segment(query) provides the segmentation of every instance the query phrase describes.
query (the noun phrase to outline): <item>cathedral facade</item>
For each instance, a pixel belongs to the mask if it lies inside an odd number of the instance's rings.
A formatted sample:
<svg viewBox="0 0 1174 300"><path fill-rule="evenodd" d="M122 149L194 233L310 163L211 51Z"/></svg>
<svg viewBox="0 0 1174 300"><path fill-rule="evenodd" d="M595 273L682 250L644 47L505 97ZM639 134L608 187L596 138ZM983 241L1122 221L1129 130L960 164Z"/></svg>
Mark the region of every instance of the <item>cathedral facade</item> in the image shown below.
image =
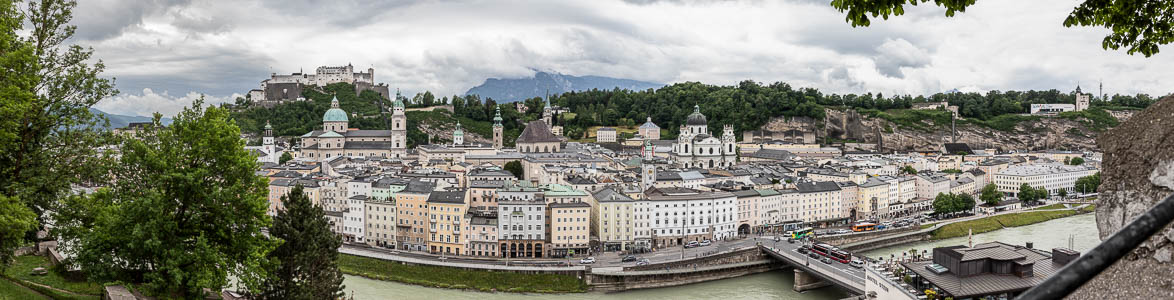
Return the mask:
<svg viewBox="0 0 1174 300"><path fill-rule="evenodd" d="M673 156L679 166L687 168L704 168L727 167L731 166L736 162L737 156L735 147L736 143L733 127L729 125L724 126L721 138L710 135L708 131L707 119L699 110L699 106L695 106L695 111L687 117L685 124L681 125L677 140L673 145Z"/></svg>
<svg viewBox="0 0 1174 300"><path fill-rule="evenodd" d="M372 130L352 129L348 127L349 121L348 114L340 108L337 98L331 100L331 108L324 113L322 130L317 130L301 135L301 148L299 152L299 159L313 161L324 161L340 156L374 158L402 158L406 153L406 117L404 111L404 105L397 95L393 108L392 125L392 130Z"/></svg>

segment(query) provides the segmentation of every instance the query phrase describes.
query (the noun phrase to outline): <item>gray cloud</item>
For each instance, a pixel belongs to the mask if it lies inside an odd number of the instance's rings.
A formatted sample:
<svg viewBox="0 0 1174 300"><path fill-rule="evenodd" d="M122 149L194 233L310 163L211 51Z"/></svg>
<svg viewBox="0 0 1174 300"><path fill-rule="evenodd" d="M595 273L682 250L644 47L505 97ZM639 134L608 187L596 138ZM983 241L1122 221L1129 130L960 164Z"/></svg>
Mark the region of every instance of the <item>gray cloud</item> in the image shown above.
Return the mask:
<svg viewBox="0 0 1174 300"><path fill-rule="evenodd" d="M1098 48L1104 33L1094 29L1069 29L1058 25L1072 5L1062 0L1021 1L988 0L953 18L943 18L941 8L925 4L907 10L906 15L873 22L869 28L852 28L826 1L708 1L704 0L554 1L526 0L480 1L385 1L370 3L349 0L325 4L313 1L248 0L229 2L202 0L95 0L82 2L77 11L78 33L83 46L92 46L109 67L107 75L116 77L124 98L109 101L121 103L161 102L162 107L138 105L166 111L202 92L223 100L256 87L270 72L289 73L325 65L353 64L360 68L375 67L378 80L410 94L427 90L440 95L459 94L489 78L519 78L540 70L576 75L598 75L668 83L692 81L731 85L746 79L763 82L785 81L796 87L814 87L830 93L926 94L956 88L971 90L1050 89L1070 90L1075 81L1092 82L1104 77L1107 92L1167 94L1174 75L1172 54L1147 59Z"/></svg>

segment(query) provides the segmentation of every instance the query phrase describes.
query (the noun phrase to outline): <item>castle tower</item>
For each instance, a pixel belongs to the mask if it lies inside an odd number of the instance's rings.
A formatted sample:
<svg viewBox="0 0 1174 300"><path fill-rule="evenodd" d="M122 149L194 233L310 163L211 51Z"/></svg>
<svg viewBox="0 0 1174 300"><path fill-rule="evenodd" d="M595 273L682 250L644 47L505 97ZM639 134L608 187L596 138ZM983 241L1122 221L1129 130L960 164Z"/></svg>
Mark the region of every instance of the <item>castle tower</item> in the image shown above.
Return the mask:
<svg viewBox="0 0 1174 300"><path fill-rule="evenodd" d="M406 140L407 134L406 123L405 106L401 98L398 88L396 94L393 104L393 110L391 130L392 150L398 150L392 154L398 157L403 151L398 151L406 148Z"/></svg>
<svg viewBox="0 0 1174 300"><path fill-rule="evenodd" d="M654 155L654 149L650 141L651 140L645 140L642 150L643 155L643 159L641 163L642 172L641 179L641 188L643 192L654 186L656 181L656 167L652 162Z"/></svg>
<svg viewBox="0 0 1174 300"><path fill-rule="evenodd" d="M453 144L458 146L463 144L463 131L459 121L458 121L456 125L456 127L453 133Z"/></svg>
<svg viewBox="0 0 1174 300"><path fill-rule="evenodd" d="M503 148L503 142L504 138L503 135L503 131L502 118L500 112L500 106L497 106L496 109L495 117L493 118L494 122L493 129L493 147L499 150Z"/></svg>
<svg viewBox="0 0 1174 300"><path fill-rule="evenodd" d="M331 108L326 111L323 117L323 131L345 132L347 131L349 119L346 112L340 108L338 98L334 97L331 102Z"/></svg>

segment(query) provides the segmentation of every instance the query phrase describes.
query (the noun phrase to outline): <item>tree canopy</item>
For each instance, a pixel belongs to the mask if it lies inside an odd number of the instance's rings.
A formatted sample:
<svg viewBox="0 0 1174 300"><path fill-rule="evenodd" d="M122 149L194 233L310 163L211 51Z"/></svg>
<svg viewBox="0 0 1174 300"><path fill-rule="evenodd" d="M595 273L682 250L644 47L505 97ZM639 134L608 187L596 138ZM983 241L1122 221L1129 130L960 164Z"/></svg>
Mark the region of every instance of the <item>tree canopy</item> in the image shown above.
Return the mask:
<svg viewBox="0 0 1174 300"><path fill-rule="evenodd" d="M1099 172L1095 173L1095 174L1079 178L1075 181L1074 191L1078 191L1082 193L1096 193L1101 183Z"/></svg>
<svg viewBox="0 0 1174 300"><path fill-rule="evenodd" d="M338 299L344 296L342 283L343 277L337 265L338 249L342 243L340 237L332 232L330 228L331 224L320 206L314 204L304 192L302 185L297 185L286 195L280 196L285 209L278 212L269 233L276 239L280 241L280 245L266 255L273 267L269 277L263 282L260 295L263 299Z"/></svg>
<svg viewBox="0 0 1174 300"><path fill-rule="evenodd" d="M998 191L997 185L993 183L989 183L983 187L981 191L980 198L983 202L989 205L995 205L1003 199L1003 193Z"/></svg>
<svg viewBox="0 0 1174 300"><path fill-rule="evenodd" d="M213 107L205 109L203 99L198 99L177 115L171 125L164 127L157 113L152 124L120 145L121 155L111 177L115 180L95 193L67 198L55 216L62 250L74 257L73 261L94 280L111 281L144 282L151 292L182 297L202 297L205 288L217 291L226 286L230 274L249 284L252 278L265 276L260 264L274 243L260 231L269 225L267 193L267 180L254 174L259 165L253 155L245 149L237 127L224 109Z"/></svg>
<svg viewBox="0 0 1174 300"><path fill-rule="evenodd" d="M1107 28L1112 32L1102 40L1102 48L1115 50L1126 47L1128 54L1139 53L1147 57L1159 53L1159 46L1174 42L1174 17L1174 1L1166 0L1118 0L1114 1L1086 0L1071 11L1061 24L1066 27L1080 26L1085 27L1095 26ZM880 17L887 20L889 16L899 16L904 14L905 5L914 6L931 0L833 0L830 5L846 15L846 21L853 26L869 26L872 18ZM956 14L975 4L977 0L933 0L933 4L945 8L945 16L952 17Z"/></svg>
<svg viewBox="0 0 1174 300"><path fill-rule="evenodd" d="M932 204L935 214L946 214L964 212L968 212L974 209L975 203L973 197L968 194L939 193L935 198Z"/></svg>
<svg viewBox="0 0 1174 300"><path fill-rule="evenodd" d="M75 27L68 25L76 3L72 1L48 0L19 5L17 1L0 1L0 71L0 138L0 201L4 207L0 212L0 217L7 226L0 235L0 258L7 258L14 247L36 230L36 218L44 215L57 199L70 193L71 186L96 180L108 175L103 169L109 156L97 150L110 143L113 135L101 128L108 123L89 109L93 104L116 93L111 80L100 77L105 67L100 61L92 62L92 50L67 43L73 35ZM14 233L18 230L25 230L20 236Z"/></svg>

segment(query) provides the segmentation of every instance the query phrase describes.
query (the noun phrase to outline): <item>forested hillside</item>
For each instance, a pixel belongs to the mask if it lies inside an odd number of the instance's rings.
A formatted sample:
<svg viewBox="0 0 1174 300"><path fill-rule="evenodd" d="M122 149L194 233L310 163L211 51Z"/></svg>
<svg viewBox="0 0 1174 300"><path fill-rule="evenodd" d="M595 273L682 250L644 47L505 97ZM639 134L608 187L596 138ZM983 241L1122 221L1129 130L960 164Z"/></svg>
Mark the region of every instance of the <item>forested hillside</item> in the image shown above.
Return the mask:
<svg viewBox="0 0 1174 300"><path fill-rule="evenodd" d="M635 91L619 89L582 91L552 95L550 102L567 110L556 118L555 125L562 125L567 136L573 139L583 138L586 128L594 126L628 126L641 124L648 117L668 132L662 138L674 138L681 123L697 104L708 119L711 132L719 132L723 125L732 124L737 132L757 129L773 118L802 116L823 120L826 108L853 109L869 116L883 118L901 124L918 120L902 120L921 115L903 112L915 103L944 101L959 107L959 113L968 122L998 130L1008 130L1021 122L1036 119L1017 115L1027 113L1032 103L1074 103L1076 94L1057 91L993 91L986 93L941 93L928 96L887 96L880 94L825 94L813 88L795 88L785 83L761 84L751 81L744 81L735 86L712 85L693 82L680 83L653 90ZM250 108L237 111L234 116L245 132L259 132L266 120L271 120L277 135L297 136L319 127L322 115L328 107L332 95L337 95L342 108L352 114L351 127L367 129L387 128L379 112L379 95L369 91L355 96L352 85L341 83L318 89L307 89L303 94L309 101L280 105L271 109ZM489 137L496 101L476 95L445 97L438 99L426 92L404 100L408 107L421 107L436 104L451 103L453 112L409 112L409 144L427 143L428 137L419 127L434 129L449 128L459 119L469 132ZM506 144L510 145L521 130L524 122L540 118L543 105L541 97L524 100L528 110L519 113L512 105L501 105L506 131ZM1092 100L1092 107L1117 110L1146 108L1157 100L1147 94L1132 95L1113 95L1109 101ZM1094 110L1083 114L1103 119L1104 111ZM1061 117L1073 118L1070 113ZM934 114L939 118L946 115Z"/></svg>

